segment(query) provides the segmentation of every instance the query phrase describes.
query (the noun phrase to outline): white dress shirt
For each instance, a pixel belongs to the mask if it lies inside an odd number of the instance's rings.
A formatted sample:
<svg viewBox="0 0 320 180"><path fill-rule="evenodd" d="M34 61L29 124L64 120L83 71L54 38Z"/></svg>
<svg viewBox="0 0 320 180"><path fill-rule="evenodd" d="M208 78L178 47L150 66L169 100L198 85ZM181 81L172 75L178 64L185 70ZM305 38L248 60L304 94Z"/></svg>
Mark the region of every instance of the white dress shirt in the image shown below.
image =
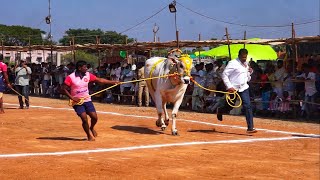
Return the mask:
<svg viewBox="0 0 320 180"><path fill-rule="evenodd" d="M243 63L237 58L238 59L231 60L225 68L222 74L222 79L227 89L233 88L238 91L241 92L249 88L248 82L250 81L251 77L251 73L249 71L249 67L247 62Z"/></svg>

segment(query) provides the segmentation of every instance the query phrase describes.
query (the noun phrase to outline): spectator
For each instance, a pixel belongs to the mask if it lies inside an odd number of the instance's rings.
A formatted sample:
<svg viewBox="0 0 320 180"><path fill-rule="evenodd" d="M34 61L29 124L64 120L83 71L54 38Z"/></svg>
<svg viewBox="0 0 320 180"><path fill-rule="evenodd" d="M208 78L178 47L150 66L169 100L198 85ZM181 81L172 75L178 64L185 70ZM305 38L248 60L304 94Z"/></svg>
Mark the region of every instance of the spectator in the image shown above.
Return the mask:
<svg viewBox="0 0 320 180"><path fill-rule="evenodd" d="M149 105L149 93L146 81L144 80L145 81L140 81L138 84L139 87L138 92L138 106L140 107L142 106L143 94L144 93L145 97L144 95L145 102L145 106L148 107ZM144 63L140 62L142 63L139 63L137 67L138 67L138 72L137 76L138 80L143 79L145 78L144 73Z"/></svg>
<svg viewBox="0 0 320 180"><path fill-rule="evenodd" d="M18 96L19 101L20 109L24 109L24 104L25 103L26 107L25 108L28 109L29 109L29 83L31 75L32 72L30 67L28 67L25 60L21 60L19 64L15 69L16 76L15 83L16 90L22 95L24 96L25 100L25 102L24 102L23 101L22 96Z"/></svg>

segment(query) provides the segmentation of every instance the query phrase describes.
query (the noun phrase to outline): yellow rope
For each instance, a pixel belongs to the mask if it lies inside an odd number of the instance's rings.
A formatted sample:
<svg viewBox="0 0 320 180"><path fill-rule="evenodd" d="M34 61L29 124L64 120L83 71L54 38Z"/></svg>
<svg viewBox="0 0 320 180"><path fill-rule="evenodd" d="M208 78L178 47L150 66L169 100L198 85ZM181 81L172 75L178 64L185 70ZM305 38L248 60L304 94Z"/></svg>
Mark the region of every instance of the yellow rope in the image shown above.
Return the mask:
<svg viewBox="0 0 320 180"><path fill-rule="evenodd" d="M191 81L192 81L198 86L203 89L211 92L222 93L226 95L226 101L228 104L230 106L234 108L239 108L242 104L242 100L240 96L237 91L233 92L233 93L222 91L215 90L209 89L204 87L198 83L192 78L191 77ZM234 101L235 101L238 96L239 98L240 103L237 105L236 106ZM230 94L233 94L233 98L231 98Z"/></svg>
<svg viewBox="0 0 320 180"><path fill-rule="evenodd" d="M143 81L148 80L152 80L152 79L168 77L173 76L180 75L176 73L173 74L163 75L162 76L147 78L140 79L138 80L134 80L123 82L118 83L111 86L107 88L101 90L86 97L80 98L80 101L78 102L74 102L74 101L70 99L69 102L69 106L80 105L82 105L84 103L84 99L88 98L89 97L93 96L110 89L115 87L121 84L131 83Z"/></svg>
<svg viewBox="0 0 320 180"><path fill-rule="evenodd" d="M222 91L215 90L206 88L202 86L198 83L191 77L191 80L198 86L203 89L211 92L222 93L226 95L226 101L228 104L230 106L234 108L239 108L242 104L242 100L240 96L237 91L233 92L233 93ZM107 88L101 90L86 97L82 98L81 97L79 102L74 102L74 101L70 99L69 102L69 106L80 105L81 105L84 103L84 99L93 96L110 89L115 87L121 84L131 83L138 82L142 81L155 79L159 78L163 78L173 76L180 75L182 74L174 73L173 74L169 74L155 77L143 78L143 79L127 81L125 82L121 82L117 84L115 84ZM234 101L235 101L238 96L240 103L237 105L236 106ZM230 94L233 94L233 98L231 98Z"/></svg>

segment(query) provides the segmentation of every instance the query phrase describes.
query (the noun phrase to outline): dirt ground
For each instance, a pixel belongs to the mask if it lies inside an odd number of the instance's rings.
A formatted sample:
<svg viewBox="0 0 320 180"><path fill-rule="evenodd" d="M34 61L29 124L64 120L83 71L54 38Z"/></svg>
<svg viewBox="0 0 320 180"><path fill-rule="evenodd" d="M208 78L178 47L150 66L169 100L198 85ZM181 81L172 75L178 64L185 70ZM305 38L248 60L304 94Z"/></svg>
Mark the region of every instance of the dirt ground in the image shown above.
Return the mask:
<svg viewBox="0 0 320 180"><path fill-rule="evenodd" d="M82 129L80 120L68 105L66 100L31 97L30 103L32 105L30 109L18 109L18 101L16 96L4 94L5 114L0 114L0 131L2 135L0 142L0 179L313 179L318 180L320 176L320 137L320 128L319 124L255 118L255 127L260 131L255 134L246 134L245 121L244 117L226 116L222 122L218 122L214 114L210 114L179 111L177 125L180 136L171 136L171 125L164 132L155 126L156 112L154 107L136 107L132 106L94 103L98 113L99 120L96 128L99 135L94 142L86 141L86 136Z"/></svg>

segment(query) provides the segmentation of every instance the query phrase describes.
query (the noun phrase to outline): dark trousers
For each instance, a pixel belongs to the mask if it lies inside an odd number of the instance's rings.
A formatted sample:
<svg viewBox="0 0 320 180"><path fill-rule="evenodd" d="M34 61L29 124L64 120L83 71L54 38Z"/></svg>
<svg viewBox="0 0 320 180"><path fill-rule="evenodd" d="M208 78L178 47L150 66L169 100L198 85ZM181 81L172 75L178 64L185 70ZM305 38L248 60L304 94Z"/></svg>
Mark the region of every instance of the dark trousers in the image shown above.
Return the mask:
<svg viewBox="0 0 320 180"><path fill-rule="evenodd" d="M253 116L252 108L250 100L249 88L242 92L238 92L242 100L242 106L244 110L247 124L247 128L250 130L254 129ZM219 111L222 113L229 113L233 108L230 106L226 102L219 106ZM233 102L235 103L236 102L236 98ZM233 98L231 94L231 99Z"/></svg>
<svg viewBox="0 0 320 180"><path fill-rule="evenodd" d="M249 88L242 92L239 92L239 94L242 100L242 105L245 111L245 115L248 128L248 129L252 130L254 128L253 119L253 115L252 108L250 100Z"/></svg>
<svg viewBox="0 0 320 180"><path fill-rule="evenodd" d="M25 103L26 107L29 107L29 85L24 86L16 85L15 87L17 91L18 92L25 97ZM20 95L18 96L20 107L23 107L24 105L24 103L22 98Z"/></svg>

